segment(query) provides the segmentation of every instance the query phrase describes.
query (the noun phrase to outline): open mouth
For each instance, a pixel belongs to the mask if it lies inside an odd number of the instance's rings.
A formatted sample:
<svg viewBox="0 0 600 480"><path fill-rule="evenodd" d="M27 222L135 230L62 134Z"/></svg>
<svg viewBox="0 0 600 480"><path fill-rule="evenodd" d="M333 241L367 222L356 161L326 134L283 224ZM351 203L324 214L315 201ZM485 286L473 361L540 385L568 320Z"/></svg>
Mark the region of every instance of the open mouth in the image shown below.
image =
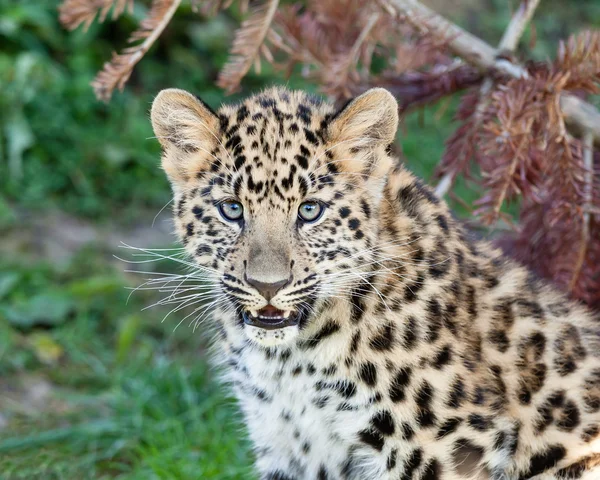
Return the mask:
<svg viewBox="0 0 600 480"><path fill-rule="evenodd" d="M258 327L269 330L279 329L285 327L298 325L300 315L296 312L289 310L285 311L278 309L271 305L267 305L267 306L257 311L243 311L242 316L245 324L251 326Z"/></svg>

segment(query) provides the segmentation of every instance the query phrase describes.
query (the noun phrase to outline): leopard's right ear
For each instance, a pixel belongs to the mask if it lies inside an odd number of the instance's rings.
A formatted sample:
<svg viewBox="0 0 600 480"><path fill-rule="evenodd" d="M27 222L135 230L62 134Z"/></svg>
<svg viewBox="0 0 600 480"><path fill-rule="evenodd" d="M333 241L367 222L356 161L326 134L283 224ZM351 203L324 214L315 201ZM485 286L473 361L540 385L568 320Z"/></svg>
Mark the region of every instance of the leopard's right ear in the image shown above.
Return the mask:
<svg viewBox="0 0 600 480"><path fill-rule="evenodd" d="M154 100L151 111L151 121L155 135L163 147L164 151L162 162L163 167L170 179L174 183L184 181L199 171L207 167L211 157L210 153L216 144L219 127L219 120L215 112L193 95L185 91L177 89L167 89L161 91Z"/></svg>

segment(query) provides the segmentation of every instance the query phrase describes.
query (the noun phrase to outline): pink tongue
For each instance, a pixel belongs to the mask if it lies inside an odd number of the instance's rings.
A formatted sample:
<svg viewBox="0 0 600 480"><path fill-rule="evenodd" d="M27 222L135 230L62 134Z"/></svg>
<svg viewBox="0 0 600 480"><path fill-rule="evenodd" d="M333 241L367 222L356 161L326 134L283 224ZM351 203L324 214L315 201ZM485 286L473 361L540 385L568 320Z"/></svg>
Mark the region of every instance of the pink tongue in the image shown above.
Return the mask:
<svg viewBox="0 0 600 480"><path fill-rule="evenodd" d="M279 316L283 317L283 311L280 310L271 305L267 305L267 306L259 310L258 313L261 316L272 317Z"/></svg>

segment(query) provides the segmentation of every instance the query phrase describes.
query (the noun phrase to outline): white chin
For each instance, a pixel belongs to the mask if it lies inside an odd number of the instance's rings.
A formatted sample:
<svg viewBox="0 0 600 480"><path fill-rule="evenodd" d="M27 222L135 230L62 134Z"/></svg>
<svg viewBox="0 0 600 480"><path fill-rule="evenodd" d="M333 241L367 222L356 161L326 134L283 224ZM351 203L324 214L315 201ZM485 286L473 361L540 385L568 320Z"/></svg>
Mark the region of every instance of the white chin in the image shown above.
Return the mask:
<svg viewBox="0 0 600 480"><path fill-rule="evenodd" d="M299 332L298 326L290 326L278 329L268 330L258 327L248 325L244 325L244 330L249 339L260 346L267 347L277 346L288 343L297 337Z"/></svg>

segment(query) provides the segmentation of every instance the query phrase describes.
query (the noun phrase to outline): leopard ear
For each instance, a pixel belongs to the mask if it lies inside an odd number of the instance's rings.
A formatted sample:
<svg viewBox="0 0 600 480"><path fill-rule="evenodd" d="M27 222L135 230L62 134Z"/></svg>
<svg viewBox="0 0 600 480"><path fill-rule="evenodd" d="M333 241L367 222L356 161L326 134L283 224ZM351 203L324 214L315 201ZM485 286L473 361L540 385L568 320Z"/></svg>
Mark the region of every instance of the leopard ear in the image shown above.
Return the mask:
<svg viewBox="0 0 600 480"><path fill-rule="evenodd" d="M353 100L336 115L329 127L328 132L331 143L345 142L349 148L376 148L380 146L386 147L394 141L398 125L398 105L392 94L383 88L373 88Z"/></svg>
<svg viewBox="0 0 600 480"><path fill-rule="evenodd" d="M184 181L192 175L198 172L210 162L210 152L217 143L217 135L219 128L219 120L216 114L205 104L193 95L185 91L177 89L167 89L161 91L154 100L151 111L151 120L154 132L164 151L162 161L163 168L173 183Z"/></svg>

